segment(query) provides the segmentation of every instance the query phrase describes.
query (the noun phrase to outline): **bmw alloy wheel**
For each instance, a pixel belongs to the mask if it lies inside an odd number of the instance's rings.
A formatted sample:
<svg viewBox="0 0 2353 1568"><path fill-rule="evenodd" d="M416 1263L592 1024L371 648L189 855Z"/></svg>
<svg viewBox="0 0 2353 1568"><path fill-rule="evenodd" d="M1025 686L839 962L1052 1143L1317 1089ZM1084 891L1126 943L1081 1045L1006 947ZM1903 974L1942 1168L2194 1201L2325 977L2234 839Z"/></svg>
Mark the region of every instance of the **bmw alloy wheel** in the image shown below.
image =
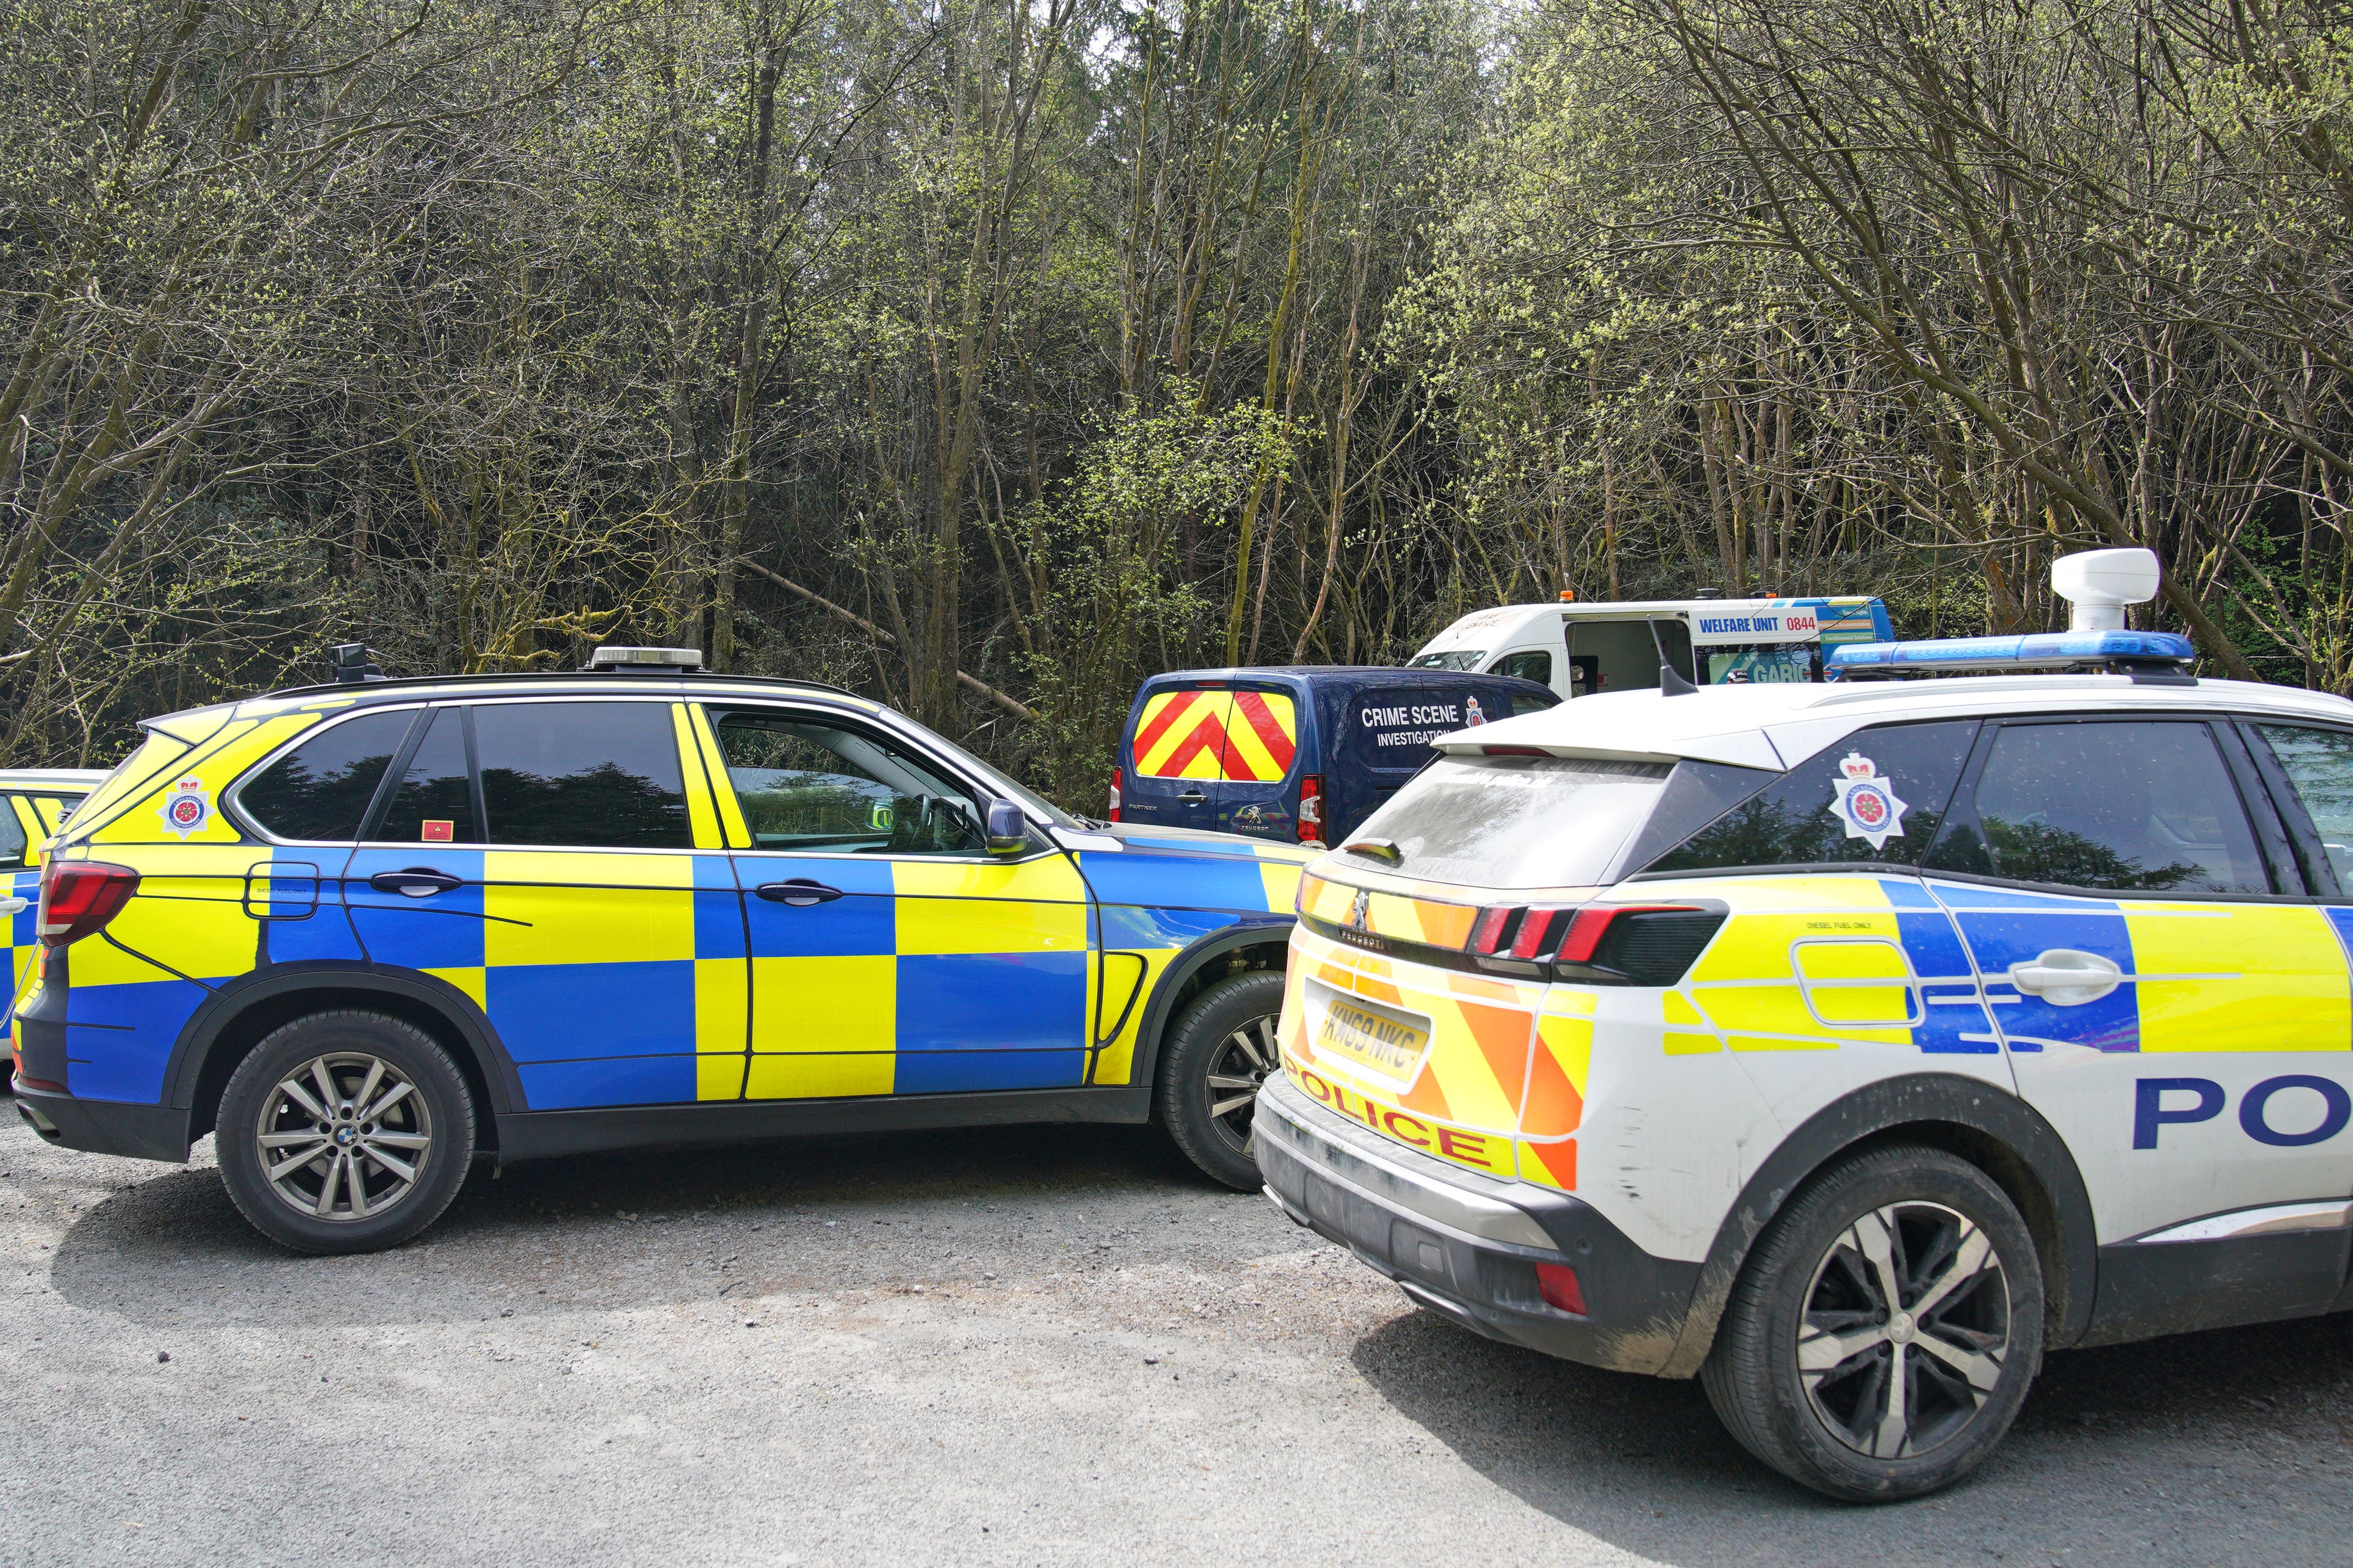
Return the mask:
<svg viewBox="0 0 2353 1568"><path fill-rule="evenodd" d="M414 1082L381 1058L361 1053L334 1053L311 1058L280 1079L266 1098L255 1133L262 1169L272 1190L291 1207L320 1220L348 1222L376 1217L408 1197L425 1173L434 1150L431 1115Z"/></svg>
<svg viewBox="0 0 2353 1568"><path fill-rule="evenodd" d="M2010 1339L2010 1290L2002 1260L1986 1230L1943 1205L1913 1201L1866 1211L1839 1236L1815 1268L1808 1289L1796 1346L1799 1380L1812 1410L1834 1436L1859 1454L1883 1460L1915 1458L1953 1438L1968 1426L1999 1383Z"/></svg>

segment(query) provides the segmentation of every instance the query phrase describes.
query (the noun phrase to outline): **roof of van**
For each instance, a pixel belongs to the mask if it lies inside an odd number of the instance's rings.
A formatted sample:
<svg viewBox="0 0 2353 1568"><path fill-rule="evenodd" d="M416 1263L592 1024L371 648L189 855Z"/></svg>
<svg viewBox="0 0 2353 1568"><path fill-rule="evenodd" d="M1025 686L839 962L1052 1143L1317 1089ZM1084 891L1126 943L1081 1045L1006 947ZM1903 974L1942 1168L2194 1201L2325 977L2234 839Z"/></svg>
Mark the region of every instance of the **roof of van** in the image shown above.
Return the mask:
<svg viewBox="0 0 2353 1568"><path fill-rule="evenodd" d="M1486 647L1537 617L1556 616L1565 620L1596 620L1686 616L1704 613L1740 613L1814 604L1864 605L1873 602L1871 595L1807 595L1762 598L1566 602L1502 605L1468 614L1449 626L1418 650L1418 654Z"/></svg>
<svg viewBox="0 0 2353 1568"><path fill-rule="evenodd" d="M1433 741L1440 750L1464 754L1500 745L1535 747L1560 756L1667 763L1685 758L1779 771L1818 752L1861 728L1883 721L2085 710L2159 713L2221 710L2353 723L2353 700L2295 688L2217 679L2179 685L2143 683L2121 674L1997 675L1926 680L1714 686L1677 696L1649 690L1597 694Z"/></svg>

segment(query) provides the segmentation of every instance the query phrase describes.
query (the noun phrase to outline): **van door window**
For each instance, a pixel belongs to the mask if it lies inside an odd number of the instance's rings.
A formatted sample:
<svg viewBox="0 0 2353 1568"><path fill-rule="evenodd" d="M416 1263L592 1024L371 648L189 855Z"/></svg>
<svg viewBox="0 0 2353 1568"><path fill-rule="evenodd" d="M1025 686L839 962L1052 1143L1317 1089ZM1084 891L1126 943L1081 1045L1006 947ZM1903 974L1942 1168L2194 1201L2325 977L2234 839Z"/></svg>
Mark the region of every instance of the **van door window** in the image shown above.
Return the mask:
<svg viewBox="0 0 2353 1568"><path fill-rule="evenodd" d="M1973 791L1970 812L1957 812L1926 863L1933 869L1970 872L2019 881L2114 891L2256 895L2270 891L2268 877L2230 774L2205 724L2193 721L2006 723L1996 736Z"/></svg>
<svg viewBox="0 0 2353 1568"><path fill-rule="evenodd" d="M1506 656L1496 663L1492 672L1498 675L1529 680L1549 686L1552 677L1552 658L1549 652L1542 649L1518 651Z"/></svg>

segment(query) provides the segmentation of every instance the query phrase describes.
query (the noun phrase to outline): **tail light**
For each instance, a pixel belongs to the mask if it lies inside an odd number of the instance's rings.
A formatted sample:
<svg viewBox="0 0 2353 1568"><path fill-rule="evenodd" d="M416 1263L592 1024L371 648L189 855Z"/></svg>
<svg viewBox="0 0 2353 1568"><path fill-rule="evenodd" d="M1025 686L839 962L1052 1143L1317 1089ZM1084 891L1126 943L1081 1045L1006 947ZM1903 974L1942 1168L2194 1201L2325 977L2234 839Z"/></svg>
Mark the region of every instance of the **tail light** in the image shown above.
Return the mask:
<svg viewBox="0 0 2353 1568"><path fill-rule="evenodd" d="M1727 911L1720 906L1673 905L1492 906L1479 911L1464 947L1472 955L1553 964L1556 977L1587 983L1663 986L1678 983L1725 919Z"/></svg>
<svg viewBox="0 0 2353 1568"><path fill-rule="evenodd" d="M1307 774L1301 781L1296 823L1298 840L1303 844L1322 844L1324 837L1324 790L1320 775Z"/></svg>
<svg viewBox="0 0 2353 1568"><path fill-rule="evenodd" d="M40 941L51 948L61 948L103 929L136 892L140 879L139 873L128 868L90 861L52 861L44 868L39 895L37 927Z"/></svg>
<svg viewBox="0 0 2353 1568"><path fill-rule="evenodd" d="M1587 1316L1588 1310L1578 1278L1572 1267L1538 1261L1535 1266L1540 1293L1544 1300L1559 1310L1579 1316Z"/></svg>
<svg viewBox="0 0 2353 1568"><path fill-rule="evenodd" d="M1124 772L1115 768L1110 783L1106 820L1114 823L1122 821L1122 786L1124 780Z"/></svg>

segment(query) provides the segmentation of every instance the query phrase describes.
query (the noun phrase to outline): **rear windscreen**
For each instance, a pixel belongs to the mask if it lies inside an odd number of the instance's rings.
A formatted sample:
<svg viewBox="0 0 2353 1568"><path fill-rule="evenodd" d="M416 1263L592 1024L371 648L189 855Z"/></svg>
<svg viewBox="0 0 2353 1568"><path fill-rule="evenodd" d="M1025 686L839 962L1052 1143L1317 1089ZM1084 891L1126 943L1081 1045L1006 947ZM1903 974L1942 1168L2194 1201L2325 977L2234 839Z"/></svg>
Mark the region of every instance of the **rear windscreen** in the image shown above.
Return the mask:
<svg viewBox="0 0 2353 1568"><path fill-rule="evenodd" d="M1444 756L1411 781L1350 837L1349 843L1383 839L1395 847L1398 860L1366 860L1408 877L1501 889L1598 883L1656 804L1671 770L1668 765L1554 758Z"/></svg>
<svg viewBox="0 0 2353 1568"><path fill-rule="evenodd" d="M1137 720L1132 748L1137 777L1273 783L1288 775L1296 752L1296 712L1292 698L1284 693L1243 689L1186 689L1155 693L1146 700Z"/></svg>

